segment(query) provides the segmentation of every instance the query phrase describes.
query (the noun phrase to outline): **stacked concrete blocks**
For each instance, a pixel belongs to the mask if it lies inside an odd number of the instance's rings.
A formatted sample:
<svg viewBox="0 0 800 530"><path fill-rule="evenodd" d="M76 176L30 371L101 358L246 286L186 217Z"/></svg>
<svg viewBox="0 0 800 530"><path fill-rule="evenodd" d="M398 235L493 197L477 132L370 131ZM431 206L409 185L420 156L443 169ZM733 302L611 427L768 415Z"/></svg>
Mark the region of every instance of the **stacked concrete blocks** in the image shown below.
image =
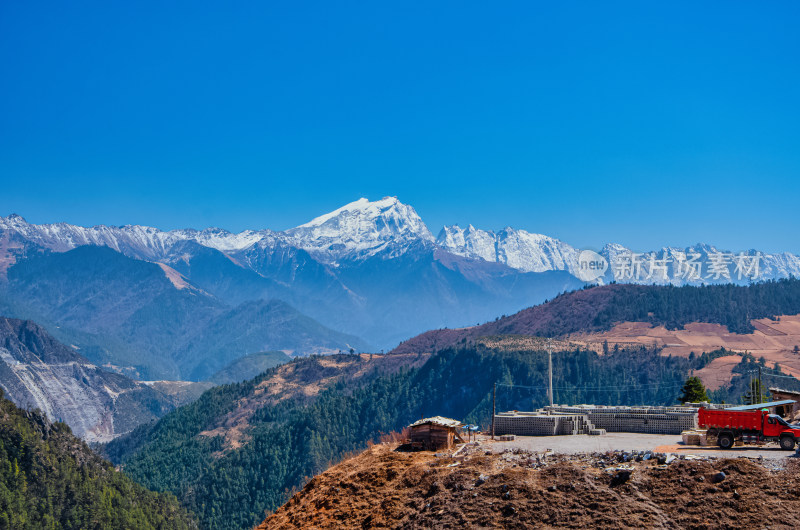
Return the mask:
<svg viewBox="0 0 800 530"><path fill-rule="evenodd" d="M585 413L593 425L609 432L629 432L655 434L680 434L684 431L697 428L697 416L696 409L689 407L614 407L582 405L578 406L554 406L545 408L548 412L570 414Z"/></svg>
<svg viewBox="0 0 800 530"><path fill-rule="evenodd" d="M575 414L516 412L506 412L495 415L495 433L499 435L506 434L511 434L529 436L547 436L581 434L601 434L592 432L597 430L585 414Z"/></svg>

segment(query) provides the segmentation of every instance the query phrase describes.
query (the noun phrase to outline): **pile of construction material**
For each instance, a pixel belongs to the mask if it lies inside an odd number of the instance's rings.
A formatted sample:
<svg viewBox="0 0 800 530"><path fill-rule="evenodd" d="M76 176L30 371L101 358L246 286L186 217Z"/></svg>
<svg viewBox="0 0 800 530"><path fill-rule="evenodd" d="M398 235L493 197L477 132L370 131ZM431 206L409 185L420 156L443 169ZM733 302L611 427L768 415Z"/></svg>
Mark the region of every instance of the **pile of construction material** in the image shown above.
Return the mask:
<svg viewBox="0 0 800 530"><path fill-rule="evenodd" d="M509 434L529 436L543 436L585 434L598 435L605 434L605 430L596 428L585 414L569 414L545 412L513 412L498 413L495 417L494 429L496 434L504 435Z"/></svg>
<svg viewBox="0 0 800 530"><path fill-rule="evenodd" d="M682 440L684 445L688 445L705 446L710 445L710 442L716 442L716 439L710 440L706 430L689 430L682 433Z"/></svg>
<svg viewBox="0 0 800 530"><path fill-rule="evenodd" d="M676 406L672 407L654 406L641 406L637 407L623 406L606 406L584 405L571 406L556 405L544 408L544 412L567 414L585 414L593 425L609 432L626 432L656 434L681 434L683 431L697 429L697 411L695 407Z"/></svg>

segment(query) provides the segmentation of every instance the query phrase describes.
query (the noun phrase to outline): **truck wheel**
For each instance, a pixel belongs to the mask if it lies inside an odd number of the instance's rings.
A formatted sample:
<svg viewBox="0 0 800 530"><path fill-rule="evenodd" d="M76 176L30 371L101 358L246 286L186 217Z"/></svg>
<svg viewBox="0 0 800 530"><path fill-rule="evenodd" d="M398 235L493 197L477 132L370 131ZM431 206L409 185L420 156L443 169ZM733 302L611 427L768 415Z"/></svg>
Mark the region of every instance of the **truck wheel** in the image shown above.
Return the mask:
<svg viewBox="0 0 800 530"><path fill-rule="evenodd" d="M780 445L781 449L786 450L793 450L795 446L795 439L791 436L784 436L780 438Z"/></svg>
<svg viewBox="0 0 800 530"><path fill-rule="evenodd" d="M723 449L730 449L734 444L734 438L732 434L728 433L722 433L718 435L718 445Z"/></svg>

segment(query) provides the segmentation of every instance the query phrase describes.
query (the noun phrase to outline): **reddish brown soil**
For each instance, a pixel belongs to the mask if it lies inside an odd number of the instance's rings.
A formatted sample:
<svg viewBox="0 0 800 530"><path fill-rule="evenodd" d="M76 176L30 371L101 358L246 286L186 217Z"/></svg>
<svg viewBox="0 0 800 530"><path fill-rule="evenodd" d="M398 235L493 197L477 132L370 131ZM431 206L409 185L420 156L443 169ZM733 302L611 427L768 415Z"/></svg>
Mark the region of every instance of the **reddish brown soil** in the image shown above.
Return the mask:
<svg viewBox="0 0 800 530"><path fill-rule="evenodd" d="M511 462L502 455L477 455L449 468L455 461L450 458L437 458L431 453L401 453L384 445L371 448L360 455L337 465L312 480L286 504L262 523L258 529L329 528L587 528L780 528L800 525L799 466L792 458L781 471L771 471L755 461L744 459L701 461L679 460L660 468L654 460L635 463L629 481L616 483L613 472L595 465L583 455L539 466ZM714 485L713 477L720 470L728 476L721 482Z"/></svg>
<svg viewBox="0 0 800 530"><path fill-rule="evenodd" d="M190 285L184 276L178 272L174 269L162 263L156 263L163 271L165 275L175 287L176 289L181 290L191 286Z"/></svg>
<svg viewBox="0 0 800 530"><path fill-rule="evenodd" d="M233 410L218 421L214 428L201 432L199 436L224 436L224 449L233 449L241 447L249 438L247 432L250 426L249 421L256 411L267 405L274 405L286 399L311 400L322 390L342 380L355 381L373 375L385 375L397 372L402 368L413 368L421 366L429 359L429 354L391 354L381 355L361 354L357 356L344 354L318 357L315 363L286 363L276 368L271 375L259 383L252 393L241 399Z"/></svg>
<svg viewBox="0 0 800 530"><path fill-rule="evenodd" d="M622 346L655 345L662 348L662 355L687 356L692 352L699 354L723 348L742 353L747 351L758 358L763 356L770 367L778 362L784 372L800 378L800 355L793 352L794 345L800 344L800 315L785 315L770 319L759 319L751 321L755 328L755 332L744 334L732 333L723 325L704 323L691 323L678 330L668 330L662 326L655 327L643 322L624 322L605 332L569 335L570 342L581 343L601 353L604 341ZM696 373L708 388L715 389L728 384L734 376L731 369L742 360L739 356L726 356L715 360Z"/></svg>

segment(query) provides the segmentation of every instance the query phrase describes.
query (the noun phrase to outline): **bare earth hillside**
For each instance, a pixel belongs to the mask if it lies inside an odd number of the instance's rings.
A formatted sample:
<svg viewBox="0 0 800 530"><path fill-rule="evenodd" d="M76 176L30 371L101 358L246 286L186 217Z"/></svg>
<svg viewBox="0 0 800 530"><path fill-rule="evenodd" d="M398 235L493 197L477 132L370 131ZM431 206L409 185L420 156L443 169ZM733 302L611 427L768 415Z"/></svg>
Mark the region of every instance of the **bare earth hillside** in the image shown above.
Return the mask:
<svg viewBox="0 0 800 530"><path fill-rule="evenodd" d="M394 373L403 368L419 367L426 362L430 355L403 354L381 355L360 354L356 355L340 355L320 356L301 363L288 363L280 366L268 377L259 383L251 394L240 399L233 410L218 420L217 425L212 429L201 432L200 435L209 437L220 436L224 437L224 449L233 449L241 447L242 443L249 439L246 432L250 426L249 419L262 407L275 404L286 399L312 399L321 391L343 380L354 381L369 375Z"/></svg>
<svg viewBox="0 0 800 530"><path fill-rule="evenodd" d="M793 458L767 464L747 459L676 460L664 465L655 458L640 462L618 463L614 454L561 456L528 453L474 454L462 459L438 458L431 452L403 453L381 444L335 466L310 481L305 488L261 524L258 529L329 528L587 528L739 528L788 527L800 524L800 499L796 494L800 481L800 466ZM719 471L726 475L720 480Z"/></svg>
<svg viewBox="0 0 800 530"><path fill-rule="evenodd" d="M794 345L800 345L800 315L783 315L772 319L755 319L751 321L755 329L752 333L743 334L731 333L724 325L704 323L686 324L683 329L669 330L662 326L655 326L642 322L628 322L619 324L609 331L596 333L574 334L569 337L572 342L586 345L598 352L602 351L603 340L610 345L630 346L639 344L656 345L662 348L662 355L688 356L692 352L699 354L722 348L742 353L749 352L758 358L764 356L769 366L779 363L784 373L800 378L800 355L793 351ZM738 355L719 357L696 373L708 388L716 389L729 383L733 377L732 368L742 360Z"/></svg>

